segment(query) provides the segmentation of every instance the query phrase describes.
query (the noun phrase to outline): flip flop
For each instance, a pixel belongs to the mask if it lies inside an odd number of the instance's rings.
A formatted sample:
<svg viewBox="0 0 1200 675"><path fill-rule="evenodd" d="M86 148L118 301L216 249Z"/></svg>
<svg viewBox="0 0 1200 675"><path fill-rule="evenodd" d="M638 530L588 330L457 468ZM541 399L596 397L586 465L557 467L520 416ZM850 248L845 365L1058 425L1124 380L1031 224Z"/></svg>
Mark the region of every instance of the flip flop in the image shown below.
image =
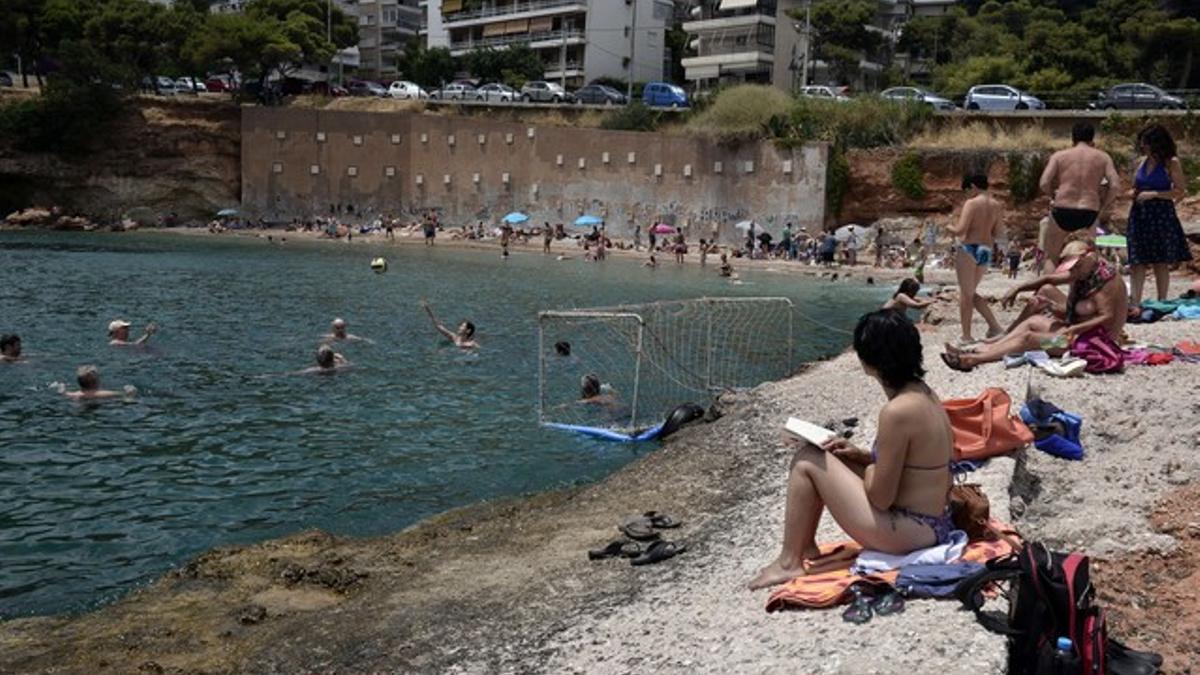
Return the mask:
<svg viewBox="0 0 1200 675"><path fill-rule="evenodd" d="M631 565L636 566L648 565L670 559L686 550L686 545L674 542L664 541L659 540L654 542L647 547L644 552L631 559Z"/></svg>
<svg viewBox="0 0 1200 675"><path fill-rule="evenodd" d="M957 354L943 353L940 356L945 365L953 370L966 373L967 372L971 372L973 368L962 366L960 357Z"/></svg>
<svg viewBox="0 0 1200 675"><path fill-rule="evenodd" d="M874 614L881 617L904 612L905 607L905 600L900 594L894 591L890 591L878 597L872 604Z"/></svg>
<svg viewBox="0 0 1200 675"><path fill-rule="evenodd" d="M653 530L650 521L644 517L639 516L628 519L617 527L619 531L631 539L639 541L645 541L659 539L659 533Z"/></svg>
<svg viewBox="0 0 1200 675"><path fill-rule="evenodd" d="M854 595L854 599L849 607L843 612L842 617L844 621L858 625L863 625L871 620L873 613L870 597L864 594L863 589L858 585L854 585L849 588Z"/></svg>
<svg viewBox="0 0 1200 675"><path fill-rule="evenodd" d="M644 518L649 521L650 525L655 528L664 529L670 529L679 527L682 523L668 514L662 513L655 511L648 511L643 514Z"/></svg>
<svg viewBox="0 0 1200 675"><path fill-rule="evenodd" d="M642 548L637 542L622 540L614 540L601 549L587 551L589 560L598 560L616 557L632 558L642 553Z"/></svg>

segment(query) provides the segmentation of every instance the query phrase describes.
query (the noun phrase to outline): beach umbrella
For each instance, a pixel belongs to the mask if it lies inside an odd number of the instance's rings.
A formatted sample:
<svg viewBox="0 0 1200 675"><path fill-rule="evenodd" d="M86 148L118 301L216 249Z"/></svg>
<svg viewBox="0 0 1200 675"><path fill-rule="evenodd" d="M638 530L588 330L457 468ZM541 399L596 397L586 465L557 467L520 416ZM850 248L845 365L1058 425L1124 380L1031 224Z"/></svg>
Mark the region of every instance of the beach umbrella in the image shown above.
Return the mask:
<svg viewBox="0 0 1200 675"><path fill-rule="evenodd" d="M219 211L215 214L219 217L234 217L238 215L239 211L233 208L227 208Z"/></svg>
<svg viewBox="0 0 1200 675"><path fill-rule="evenodd" d="M750 220L745 220L739 222L734 225L735 229L744 230L750 230L757 227L757 225L754 221Z"/></svg>
<svg viewBox="0 0 1200 675"><path fill-rule="evenodd" d="M1095 243L1097 247L1114 248L1123 248L1127 247L1127 241L1125 236L1121 235L1110 234L1097 237Z"/></svg>
<svg viewBox="0 0 1200 675"><path fill-rule="evenodd" d="M503 222L509 224L518 224L526 222L529 218L528 216L520 212L512 212L503 217Z"/></svg>
<svg viewBox="0 0 1200 675"><path fill-rule="evenodd" d="M854 224L841 227L834 232L834 237L839 241L843 242L848 241L851 237L855 237L861 242L872 230L872 228Z"/></svg>
<svg viewBox="0 0 1200 675"><path fill-rule="evenodd" d="M660 223L653 225L650 231L655 234L672 234L676 232L675 228L665 223Z"/></svg>
<svg viewBox="0 0 1200 675"><path fill-rule="evenodd" d="M575 226L585 227L598 226L604 223L604 219L591 215L582 215L573 222Z"/></svg>

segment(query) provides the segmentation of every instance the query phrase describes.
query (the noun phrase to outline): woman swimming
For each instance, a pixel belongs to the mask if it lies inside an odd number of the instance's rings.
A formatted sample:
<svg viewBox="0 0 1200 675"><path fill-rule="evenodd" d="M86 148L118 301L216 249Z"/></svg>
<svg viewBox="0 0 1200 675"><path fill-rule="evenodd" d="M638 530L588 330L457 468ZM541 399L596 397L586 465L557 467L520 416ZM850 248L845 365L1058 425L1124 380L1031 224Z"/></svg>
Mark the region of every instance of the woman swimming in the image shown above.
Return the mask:
<svg viewBox="0 0 1200 675"><path fill-rule="evenodd" d="M935 303L934 298L917 298L922 285L914 279L909 278L902 281L896 293L881 307L885 310L894 310L907 317L907 309L923 309Z"/></svg>
<svg viewBox="0 0 1200 675"><path fill-rule="evenodd" d="M854 331L854 347L865 372L879 382L889 400L879 412L877 440L872 452L861 449L838 437L821 447L791 439L788 443L799 446L790 464L782 548L777 558L760 571L748 586L753 589L776 585L805 574L804 563L821 556L814 536L825 508L848 535L866 548L893 554L902 554L948 541L952 528L948 499L951 482L949 466L953 450L953 430L936 394L923 382L922 351L919 333L910 321L894 310L880 310L861 317Z"/></svg>

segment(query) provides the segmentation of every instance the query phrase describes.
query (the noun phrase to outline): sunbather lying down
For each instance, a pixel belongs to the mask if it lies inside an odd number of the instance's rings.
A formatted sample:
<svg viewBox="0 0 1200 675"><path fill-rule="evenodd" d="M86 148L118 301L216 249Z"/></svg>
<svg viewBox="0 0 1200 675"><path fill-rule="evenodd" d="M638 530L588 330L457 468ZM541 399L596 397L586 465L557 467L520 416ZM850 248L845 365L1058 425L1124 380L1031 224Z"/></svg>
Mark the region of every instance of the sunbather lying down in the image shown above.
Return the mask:
<svg viewBox="0 0 1200 675"><path fill-rule="evenodd" d="M880 383L889 400L879 413L877 441L871 451L856 448L843 439L836 439L821 447L793 440L798 448L790 464L782 550L776 559L762 569L749 585L752 590L778 584L805 574L810 562L821 557L814 536L825 508L848 535L866 548L893 554L902 554L948 541L952 529L947 498L951 483L949 467L953 449L953 431L936 395L923 381L921 338L912 323L897 311L882 310L862 316L854 332L854 346L865 372Z"/></svg>
<svg viewBox="0 0 1200 675"><path fill-rule="evenodd" d="M1097 327L1103 327L1113 339L1119 339L1125 324L1128 310L1128 298L1125 285L1114 269L1084 243L1076 241L1063 248L1062 262L1055 272L1012 288L1001 301L1003 306L1010 308L1022 291L1037 291L1039 299L1026 308L1025 317L1002 338L992 343L969 349L946 343L941 359L951 368L967 372L977 365L1001 360L1005 355L1042 349L1054 357L1066 352L1075 338ZM1061 306L1055 300L1064 296L1055 287L1069 283L1069 292ZM1046 314L1034 314L1043 310Z"/></svg>

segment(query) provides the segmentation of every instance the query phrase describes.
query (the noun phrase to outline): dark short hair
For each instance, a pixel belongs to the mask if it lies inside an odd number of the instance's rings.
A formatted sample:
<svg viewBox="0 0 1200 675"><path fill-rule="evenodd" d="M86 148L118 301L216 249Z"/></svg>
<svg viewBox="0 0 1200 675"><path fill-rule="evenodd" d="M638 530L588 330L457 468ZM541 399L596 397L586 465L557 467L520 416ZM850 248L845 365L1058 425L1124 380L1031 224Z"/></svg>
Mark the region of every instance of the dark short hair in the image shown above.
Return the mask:
<svg viewBox="0 0 1200 675"><path fill-rule="evenodd" d="M593 374L586 374L581 381L581 390L582 398L591 398L599 395L601 391L601 383L598 377Z"/></svg>
<svg viewBox="0 0 1200 675"><path fill-rule="evenodd" d="M967 190L973 187L983 190L987 190L989 185L987 174L969 174L964 176L962 183L962 189Z"/></svg>
<svg viewBox="0 0 1200 675"><path fill-rule="evenodd" d="M1094 141L1095 135L1095 130L1094 126L1086 122L1077 122L1072 129L1072 143L1076 144L1081 142L1090 143Z"/></svg>
<svg viewBox="0 0 1200 675"><path fill-rule="evenodd" d="M469 338L474 336L476 329L475 325L469 321L464 321L463 324L466 330L466 335L464 336Z"/></svg>
<svg viewBox="0 0 1200 675"><path fill-rule="evenodd" d="M881 381L890 388L899 389L911 382L924 380L925 372L922 363L922 348L919 334L915 326L900 312L889 310L879 310L862 316L855 327L853 338L854 348L861 361L879 372Z"/></svg>
<svg viewBox="0 0 1200 675"><path fill-rule="evenodd" d="M16 334L5 334L0 337L0 351L2 351L13 345L21 343L20 337Z"/></svg>
<svg viewBox="0 0 1200 675"><path fill-rule="evenodd" d="M1177 146L1170 133L1165 126L1155 123L1144 128L1138 135L1139 145L1143 143L1149 147L1149 154L1160 163L1165 164L1177 156Z"/></svg>
<svg viewBox="0 0 1200 675"><path fill-rule="evenodd" d="M324 367L331 367L335 362L335 352L329 346L325 345L320 347L317 351L316 356L316 360L319 366Z"/></svg>
<svg viewBox="0 0 1200 675"><path fill-rule="evenodd" d="M556 353L561 356L569 356L571 353L571 346L569 342L565 341L557 341L554 346Z"/></svg>
<svg viewBox="0 0 1200 675"><path fill-rule="evenodd" d="M912 278L906 278L901 282L895 295L904 294L914 298L919 293L921 286L919 282Z"/></svg>

